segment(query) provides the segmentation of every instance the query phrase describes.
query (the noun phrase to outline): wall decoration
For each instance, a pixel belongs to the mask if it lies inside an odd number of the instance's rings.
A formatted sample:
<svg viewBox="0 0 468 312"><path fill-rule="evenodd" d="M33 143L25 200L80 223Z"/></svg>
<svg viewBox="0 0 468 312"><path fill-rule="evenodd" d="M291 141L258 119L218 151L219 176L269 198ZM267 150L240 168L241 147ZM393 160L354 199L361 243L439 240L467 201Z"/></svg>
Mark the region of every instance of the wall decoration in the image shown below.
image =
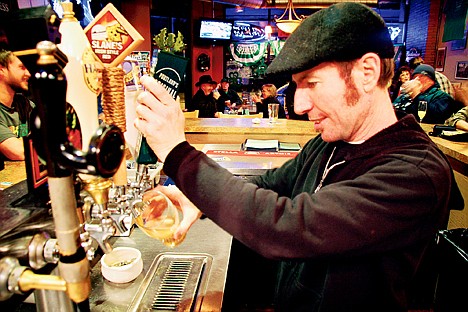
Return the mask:
<svg viewBox="0 0 468 312"><path fill-rule="evenodd" d="M163 28L158 35L154 35L152 39L153 45L162 51L170 53L179 53L185 51L188 45L184 43L184 37L180 31L177 32L177 36L173 33L168 33L167 28Z"/></svg>
<svg viewBox="0 0 468 312"><path fill-rule="evenodd" d="M255 64L261 60L265 55L267 43L265 41L260 43L231 43L229 47L230 49L231 55L235 61L239 62L246 66L250 66Z"/></svg>
<svg viewBox="0 0 468 312"><path fill-rule="evenodd" d="M421 52L418 48L414 47L410 47L412 48L409 48L406 54L406 62L408 62L413 58L420 56L421 56L422 53Z"/></svg>
<svg viewBox="0 0 468 312"><path fill-rule="evenodd" d="M459 61L458 63L457 61L457 66L455 72L455 79L468 79L468 61Z"/></svg>
<svg viewBox="0 0 468 312"><path fill-rule="evenodd" d="M436 59L436 66L435 70L440 71L438 72L444 71L445 62L446 54L446 47L444 47L438 49Z"/></svg>
<svg viewBox="0 0 468 312"><path fill-rule="evenodd" d="M463 50L466 48L467 36L467 32L465 29L464 36L462 39L454 40L451 41L451 49L452 51L459 50Z"/></svg>
<svg viewBox="0 0 468 312"><path fill-rule="evenodd" d="M406 31L406 28L404 23L386 23L391 39L394 44L403 44L404 40L404 36Z"/></svg>

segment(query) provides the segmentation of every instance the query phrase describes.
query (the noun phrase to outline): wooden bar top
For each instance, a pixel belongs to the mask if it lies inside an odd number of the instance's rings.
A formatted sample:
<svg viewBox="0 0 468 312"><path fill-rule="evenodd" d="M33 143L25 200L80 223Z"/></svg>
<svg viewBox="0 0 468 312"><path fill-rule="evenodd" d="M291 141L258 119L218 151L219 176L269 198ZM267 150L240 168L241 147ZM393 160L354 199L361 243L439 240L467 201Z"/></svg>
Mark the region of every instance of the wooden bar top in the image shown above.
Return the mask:
<svg viewBox="0 0 468 312"><path fill-rule="evenodd" d="M468 165L468 142L454 142L443 138L430 136L433 141L434 141L444 154L465 164ZM432 124L421 124L421 126L426 133L432 132L434 125Z"/></svg>
<svg viewBox="0 0 468 312"><path fill-rule="evenodd" d="M201 132L222 132L228 134L236 134L241 132L246 133L271 134L279 133L280 134L286 133L293 134L307 134L314 136L318 134L314 129L313 123L307 121L284 119L278 119L278 122L272 124L265 118L260 119L260 123L254 123L252 118L187 118L185 126L185 131L190 133Z"/></svg>
<svg viewBox="0 0 468 312"><path fill-rule="evenodd" d="M24 161L5 161L5 168L0 171L0 191L22 181L26 179L26 172L25 165Z"/></svg>
<svg viewBox="0 0 468 312"><path fill-rule="evenodd" d="M187 119L185 128L188 140L192 145L202 144L242 143L248 138L258 138L259 136L269 139L273 138L278 139L289 139L292 143L294 137L299 138L298 142L302 144L319 134L315 131L312 122L294 120L280 119L278 123L271 125L267 119L262 119L260 124L253 124L252 119L242 118L223 119L219 118L199 118L195 119ZM459 164L453 167L461 173L468 176L468 143L462 142L454 142L438 137L430 137L450 160ZM4 189L13 184L20 182L26 178L25 166L23 161L6 161L4 170L0 171L0 189ZM434 125L430 124L421 124L426 133L431 132ZM206 137L200 141L200 137ZM207 138L210 142L205 142ZM467 168L459 168L464 166Z"/></svg>
<svg viewBox="0 0 468 312"><path fill-rule="evenodd" d="M296 142L302 145L318 134L314 128L313 123L306 121L283 119L279 119L278 122L271 124L266 118L260 119L260 123L253 123L254 119L246 118L190 118L186 120L185 130L187 141L192 144L231 144L242 143L247 139L277 139L283 142Z"/></svg>

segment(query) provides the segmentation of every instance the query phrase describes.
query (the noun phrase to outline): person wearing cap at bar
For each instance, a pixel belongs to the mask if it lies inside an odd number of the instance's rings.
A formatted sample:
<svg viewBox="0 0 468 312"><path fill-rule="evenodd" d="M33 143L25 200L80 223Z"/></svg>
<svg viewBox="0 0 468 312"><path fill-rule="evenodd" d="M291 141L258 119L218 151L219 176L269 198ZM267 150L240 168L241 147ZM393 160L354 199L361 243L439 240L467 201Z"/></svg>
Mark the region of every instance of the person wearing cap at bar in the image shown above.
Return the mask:
<svg viewBox="0 0 468 312"><path fill-rule="evenodd" d="M164 172L173 179L178 189L159 188L181 207L184 216L175 237L185 234L201 211L240 242L264 257L279 260L275 292L274 310L282 311L407 311L410 285L427 248L434 240L439 229L446 228L450 209L463 209L463 200L447 159L420 127L413 115L396 115L387 88L394 72L393 45L383 19L367 6L357 3L339 3L318 11L304 20L286 41L283 48L267 69L269 75L290 73L297 86L294 111L299 114L307 114L311 124L320 134L308 142L297 156L280 167L246 181L238 178L186 142L184 131L184 120L177 103L150 77L143 77L142 82L147 90L138 97L136 127L145 134L149 144L164 164Z"/></svg>
<svg viewBox="0 0 468 312"><path fill-rule="evenodd" d="M217 117L217 103L215 98L213 92L217 84L210 75L201 75L199 81L194 85L200 89L195 93L192 99L191 105L193 108L193 110L199 110L199 118L212 118Z"/></svg>
<svg viewBox="0 0 468 312"><path fill-rule="evenodd" d="M418 120L418 105L419 101L427 101L427 112L421 122L432 124L442 124L451 116L458 111L461 107L452 97L445 92L439 89L436 81L434 68L432 66L425 64L421 64L416 67L412 74L413 79L405 83L401 86L402 94L396 98L393 103L396 109L401 110L414 115Z"/></svg>
<svg viewBox="0 0 468 312"><path fill-rule="evenodd" d="M233 107L234 107L238 106L242 104L242 100L241 99L235 90L231 89L230 88L230 83L227 77L223 78L222 77L220 84L218 88L218 91L220 95L218 99L217 98L218 111L220 112L224 112L227 108L228 112Z"/></svg>
<svg viewBox="0 0 468 312"><path fill-rule="evenodd" d="M438 71L435 71L435 79L438 85L438 88L447 93L453 98L455 98L455 91L453 86L449 78L442 73ZM422 57L420 55L409 60L409 66L412 73L418 65L425 63Z"/></svg>

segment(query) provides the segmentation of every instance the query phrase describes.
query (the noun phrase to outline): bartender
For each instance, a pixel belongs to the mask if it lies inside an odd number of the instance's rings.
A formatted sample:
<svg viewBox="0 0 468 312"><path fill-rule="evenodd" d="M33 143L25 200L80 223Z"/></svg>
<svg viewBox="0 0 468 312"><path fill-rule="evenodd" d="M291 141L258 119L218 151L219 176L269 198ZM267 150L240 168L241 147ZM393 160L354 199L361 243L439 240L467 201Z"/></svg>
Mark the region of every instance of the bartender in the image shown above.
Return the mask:
<svg viewBox="0 0 468 312"><path fill-rule="evenodd" d="M280 167L247 181L237 178L185 141L184 118L176 101L150 77L143 77L142 82L146 89L138 98L136 126L145 135L150 146L164 164L164 172L174 180L180 192L171 194L172 199L180 203L185 196L192 202L183 204L184 219L176 236L182 235L195 220L187 216L198 208L208 217L248 247L265 257L280 260L276 281L274 307L278 311L407 311L410 286L428 247L434 240L438 231L446 227L450 209L462 209L463 201L447 159L420 127L412 115L396 116L386 87L393 77L393 44L383 19L370 8L360 3L339 3L317 12L305 19L287 40L283 48L267 70L267 74L291 74L297 88L294 101L296 114L308 114L310 124L321 134L307 143L297 156Z"/></svg>

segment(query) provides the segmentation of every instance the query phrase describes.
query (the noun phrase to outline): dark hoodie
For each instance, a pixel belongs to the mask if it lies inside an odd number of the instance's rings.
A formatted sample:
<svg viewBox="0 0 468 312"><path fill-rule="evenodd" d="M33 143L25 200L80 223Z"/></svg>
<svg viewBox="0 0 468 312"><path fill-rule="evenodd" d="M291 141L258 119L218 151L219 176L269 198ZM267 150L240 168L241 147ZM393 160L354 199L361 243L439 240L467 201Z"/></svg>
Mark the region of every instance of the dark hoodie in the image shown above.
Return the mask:
<svg viewBox="0 0 468 312"><path fill-rule="evenodd" d="M234 176L185 142L175 147L166 159L164 170L195 205L208 217L247 246L265 257L281 260L277 289L276 310L281 311L407 311L406 293L426 248L434 239L438 230L446 227L450 209L463 209L464 204L448 160L418 125L413 116L408 115L361 144L350 144L343 142L326 143L318 136L307 143L299 155L282 166L254 179L249 183Z"/></svg>

